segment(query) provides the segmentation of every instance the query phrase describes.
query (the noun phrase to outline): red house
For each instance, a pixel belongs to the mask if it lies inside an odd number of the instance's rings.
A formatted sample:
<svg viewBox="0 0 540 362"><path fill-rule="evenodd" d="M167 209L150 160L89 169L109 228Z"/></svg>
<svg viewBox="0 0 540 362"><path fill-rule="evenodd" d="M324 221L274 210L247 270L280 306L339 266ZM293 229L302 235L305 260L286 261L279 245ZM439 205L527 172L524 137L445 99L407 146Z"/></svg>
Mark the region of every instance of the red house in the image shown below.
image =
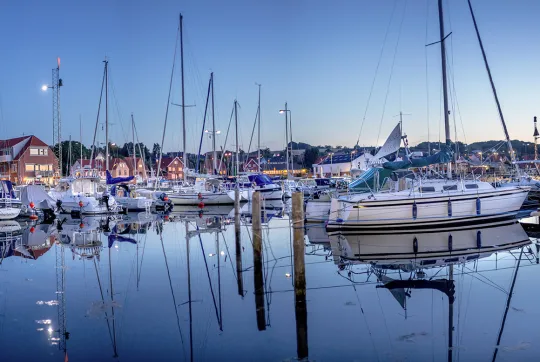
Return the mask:
<svg viewBox="0 0 540 362"><path fill-rule="evenodd" d="M179 180L183 179L184 175L184 169L183 160L178 156L176 157L163 157L161 160L160 170L158 170L167 180ZM156 163L156 169L157 169L159 160Z"/></svg>
<svg viewBox="0 0 540 362"><path fill-rule="evenodd" d="M31 135L4 140L0 140L0 179L6 179L16 183L21 184L39 181L49 184L53 184L55 178L59 178L58 164L58 160L51 148L37 137Z"/></svg>

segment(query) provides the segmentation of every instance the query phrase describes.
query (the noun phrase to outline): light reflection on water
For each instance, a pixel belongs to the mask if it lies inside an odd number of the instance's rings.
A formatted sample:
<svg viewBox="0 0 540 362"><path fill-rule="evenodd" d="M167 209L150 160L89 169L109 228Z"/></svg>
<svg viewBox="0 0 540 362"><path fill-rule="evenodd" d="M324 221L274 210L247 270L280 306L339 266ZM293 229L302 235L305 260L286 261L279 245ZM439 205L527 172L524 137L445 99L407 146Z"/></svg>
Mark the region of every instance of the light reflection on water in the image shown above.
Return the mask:
<svg viewBox="0 0 540 362"><path fill-rule="evenodd" d="M201 360L272 361L295 360L301 351L307 352L310 360L447 361L449 356L449 335L452 334L451 360L492 360L501 333L497 360L531 360L537 357L539 340L536 277L538 261L537 244L529 244L520 226L513 223L481 230L483 252L457 254L460 247L475 248L478 229L450 233L397 235L385 237L338 235L327 236L322 225L308 225L305 240L306 297L305 320L298 320L302 313L295 305L292 235L287 214L277 205L268 205L268 221L263 224L262 258L259 264L253 254L253 237L249 209L243 210L240 245L235 245L232 207L213 207L201 216L196 208L178 209L165 219L134 214L124 221L91 218L64 221L61 232L48 225L26 226L11 232L12 243L2 243L0 273L0 344L3 360L62 361L66 355L77 361L138 360ZM516 280L503 329L502 323L514 275ZM436 282L453 280L453 294ZM422 256L410 256L415 237ZM453 255L448 256L448 234L452 234ZM453 313L453 331L450 327L449 313ZM503 250L506 244L514 250Z"/></svg>

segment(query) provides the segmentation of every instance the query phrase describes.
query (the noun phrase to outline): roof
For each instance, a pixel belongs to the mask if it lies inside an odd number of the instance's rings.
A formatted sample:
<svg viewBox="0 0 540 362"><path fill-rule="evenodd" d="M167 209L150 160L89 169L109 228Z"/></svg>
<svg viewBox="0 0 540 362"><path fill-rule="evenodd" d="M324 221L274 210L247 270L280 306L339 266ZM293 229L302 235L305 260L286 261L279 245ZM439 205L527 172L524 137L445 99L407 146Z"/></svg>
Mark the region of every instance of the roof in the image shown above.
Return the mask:
<svg viewBox="0 0 540 362"><path fill-rule="evenodd" d="M162 157L160 166L161 170L162 171L167 170L167 167L176 159L182 163L183 165L183 161L182 158L178 157ZM159 162L159 158L156 162L156 167Z"/></svg>
<svg viewBox="0 0 540 362"><path fill-rule="evenodd" d="M340 153L336 153L331 156L330 155L323 159L321 163L318 164L320 165L329 164L350 163L351 161L351 153L349 152L342 152Z"/></svg>

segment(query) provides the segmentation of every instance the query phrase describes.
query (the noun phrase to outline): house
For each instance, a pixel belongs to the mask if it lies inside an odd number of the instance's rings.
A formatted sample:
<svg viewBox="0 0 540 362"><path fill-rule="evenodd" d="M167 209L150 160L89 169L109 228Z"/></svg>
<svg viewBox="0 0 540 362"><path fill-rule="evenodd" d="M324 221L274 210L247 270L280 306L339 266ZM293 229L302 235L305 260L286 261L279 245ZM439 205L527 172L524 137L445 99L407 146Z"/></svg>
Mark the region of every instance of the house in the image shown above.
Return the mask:
<svg viewBox="0 0 540 362"><path fill-rule="evenodd" d="M284 155L276 154L274 156L268 159L264 166L262 164L263 169L263 173L273 176L287 176L287 167L286 158ZM289 166L289 174L293 176L303 176L307 174L308 170L303 168L301 164L294 162L292 166L293 167Z"/></svg>
<svg viewBox="0 0 540 362"><path fill-rule="evenodd" d="M182 180L184 176L184 166L182 158L178 156L174 157L162 157L158 172L163 175L165 179L170 180ZM156 162L156 170L158 168L159 159Z"/></svg>
<svg viewBox="0 0 540 362"><path fill-rule="evenodd" d="M349 175L352 167L361 170L366 170L373 161L374 156L367 152L358 152L360 151L346 152L342 152L336 153L331 153L317 162L316 164L312 165L314 175L329 176L334 176Z"/></svg>
<svg viewBox="0 0 540 362"><path fill-rule="evenodd" d="M147 171L146 167L142 158L138 157L136 157L134 161L133 157L127 157L129 158L125 158L125 160L129 169L129 174L130 176L134 176L142 180L146 180L148 174L144 171Z"/></svg>
<svg viewBox="0 0 540 362"><path fill-rule="evenodd" d="M222 151L216 151L216 170L212 171L214 167L213 164L213 151L206 152L204 156L204 165L203 167L206 172L212 174L219 174L224 175L233 173L234 167L235 157L236 153L226 150L223 154L222 158Z"/></svg>
<svg viewBox="0 0 540 362"><path fill-rule="evenodd" d="M243 172L248 172L252 173L257 172L259 171L259 167L257 162L257 158L255 157L250 157L243 165ZM260 166L263 167L263 165Z"/></svg>
<svg viewBox="0 0 540 362"><path fill-rule="evenodd" d="M19 184L28 183L36 181L40 181L50 185L54 183L55 178L59 178L58 160L52 149L45 143L35 136L30 135L21 137L4 140L0 140L0 179L6 179Z"/></svg>

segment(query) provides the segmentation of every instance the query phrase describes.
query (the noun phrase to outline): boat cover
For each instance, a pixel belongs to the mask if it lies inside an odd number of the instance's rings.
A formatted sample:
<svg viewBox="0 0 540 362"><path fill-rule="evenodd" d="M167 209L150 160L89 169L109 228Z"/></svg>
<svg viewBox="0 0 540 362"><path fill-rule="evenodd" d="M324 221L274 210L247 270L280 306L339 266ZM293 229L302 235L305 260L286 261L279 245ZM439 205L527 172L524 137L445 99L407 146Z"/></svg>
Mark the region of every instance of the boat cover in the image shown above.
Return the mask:
<svg viewBox="0 0 540 362"><path fill-rule="evenodd" d="M108 170L106 172L106 183L107 185L111 185L126 182L128 182L134 179L134 176L122 177L115 177L117 178L112 177L112 176Z"/></svg>
<svg viewBox="0 0 540 362"><path fill-rule="evenodd" d="M441 147L441 151L434 154L426 157L414 158L407 158L402 161L386 162L382 165L384 169L395 171L395 170L411 168L418 167L423 167L435 164L449 163L452 160L453 152L450 145L446 145Z"/></svg>
<svg viewBox="0 0 540 362"><path fill-rule="evenodd" d="M21 189L20 200L23 205L29 205L32 201L37 209L55 209L55 200L51 197L48 194L42 186L38 185L28 185Z"/></svg>
<svg viewBox="0 0 540 362"><path fill-rule="evenodd" d="M270 178L270 177L264 174L255 174L253 175L249 175L248 178L250 182L255 182L256 186L262 186L270 184L273 184L273 182Z"/></svg>

